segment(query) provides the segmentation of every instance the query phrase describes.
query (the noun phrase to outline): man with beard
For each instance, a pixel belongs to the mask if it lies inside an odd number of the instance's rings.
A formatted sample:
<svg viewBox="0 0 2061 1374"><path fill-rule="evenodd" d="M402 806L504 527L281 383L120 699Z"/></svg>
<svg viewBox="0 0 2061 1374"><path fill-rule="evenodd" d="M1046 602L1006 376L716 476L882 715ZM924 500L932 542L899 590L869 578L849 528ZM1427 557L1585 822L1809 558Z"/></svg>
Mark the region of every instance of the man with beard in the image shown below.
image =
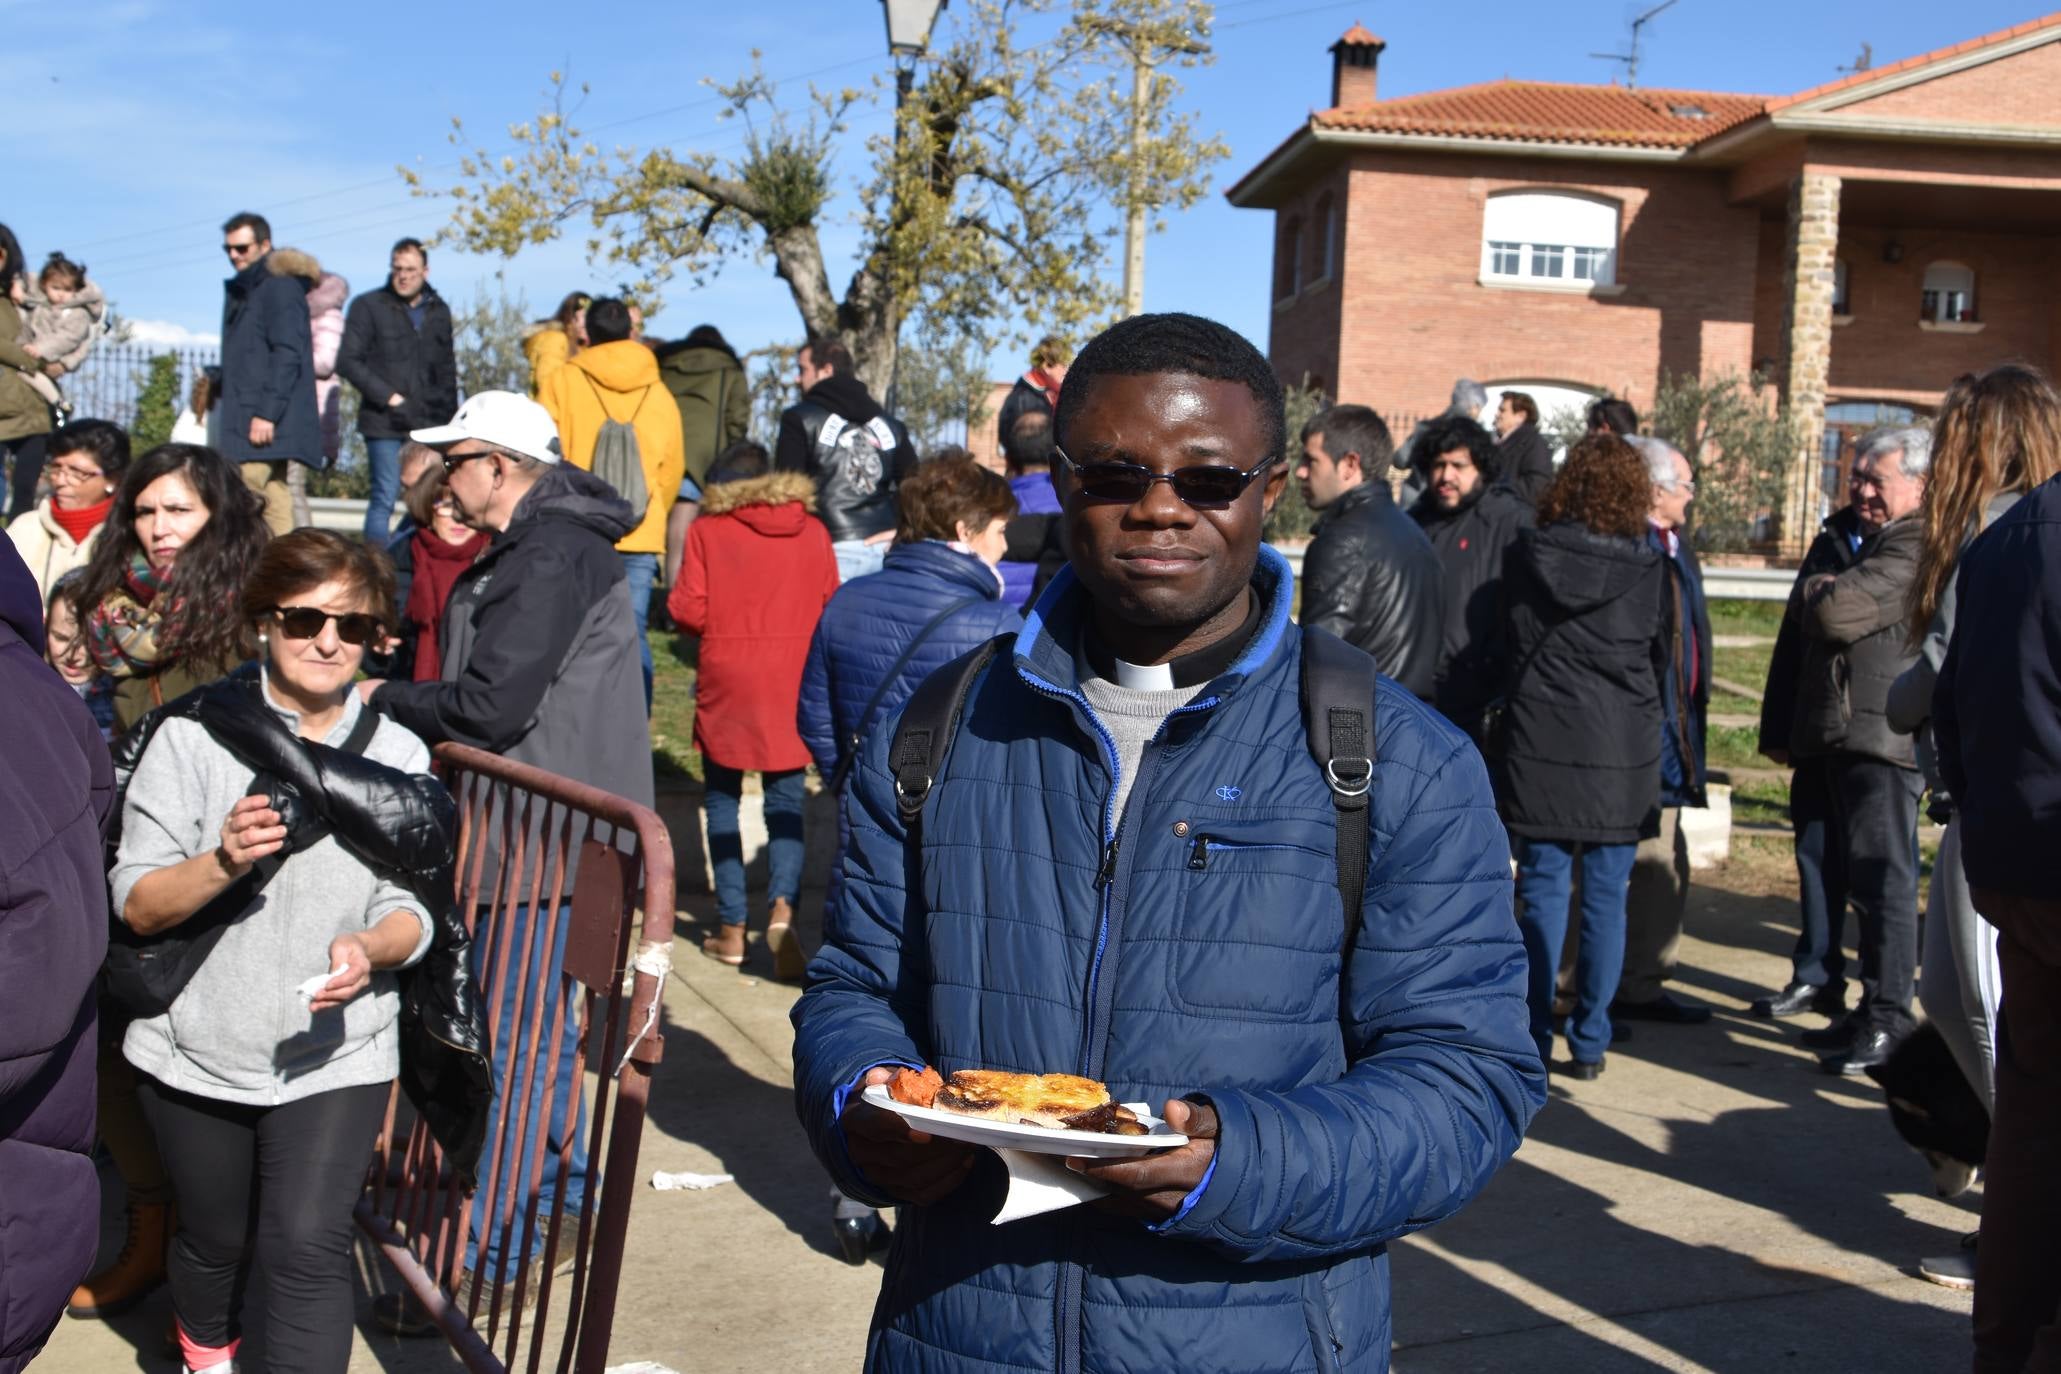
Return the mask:
<svg viewBox="0 0 2061 1374"><path fill-rule="evenodd" d="M1432 421L1418 441L1415 463L1425 491L1409 512L1432 543L1442 565L1445 602L1444 629L1435 676L1434 701L1440 711L1482 745L1482 715L1504 679L1506 667L1506 618L1502 579L1505 554L1521 529L1532 525L1532 506L1502 484L1504 453L1481 425L1465 416L1448 416Z"/></svg>
<svg viewBox="0 0 2061 1374"><path fill-rule="evenodd" d="M933 762L900 727L875 729L851 778L852 845L808 989L795 1008L795 1103L818 1156L846 1194L902 1209L867 1347L871 1371L1162 1369L1197 1351L1210 1369L1380 1374L1390 1366L1387 1242L1447 1216L1488 1183L1545 1097L1543 1075L1528 1029L1504 835L1480 758L1459 733L1388 678L1372 679L1373 736L1352 777L1369 809L1345 814L1307 743L1299 685L1307 659L1373 666L1290 620L1292 573L1259 533L1285 475L1283 390L1259 351L1224 326L1188 315L1139 315L1116 324L1081 350L1060 395L1054 475L1070 559L1016 635L945 672L971 672L947 751ZM993 1226L1003 1180L994 1154L911 1126L860 1091L922 1066L1075 1073L1105 1081L1116 1100L1150 1101L1189 1142L1135 1159L1067 1161L1108 1191L1099 1201ZM1351 825L1375 837L1357 898L1338 898ZM931 750L928 685L910 707Z"/></svg>

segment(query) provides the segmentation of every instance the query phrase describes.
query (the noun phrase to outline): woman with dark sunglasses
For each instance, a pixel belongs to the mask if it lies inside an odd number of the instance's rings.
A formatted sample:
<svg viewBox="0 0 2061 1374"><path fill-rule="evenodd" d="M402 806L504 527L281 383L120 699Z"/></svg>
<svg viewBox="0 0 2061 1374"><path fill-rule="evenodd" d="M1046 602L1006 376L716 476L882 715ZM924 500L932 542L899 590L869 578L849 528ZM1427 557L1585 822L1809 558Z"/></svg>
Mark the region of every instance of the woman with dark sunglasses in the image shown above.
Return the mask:
<svg viewBox="0 0 2061 1374"><path fill-rule="evenodd" d="M350 1216L401 1055L400 1001L393 972L428 953L434 923L397 875L373 867L330 831L319 800L301 793L291 806L208 717L175 708L154 725L126 787L111 907L138 937L176 930L222 898L204 924L229 917L164 1012L132 1020L122 1043L181 1205L168 1263L178 1335L188 1371L229 1370L238 1346L237 1305L248 1264L264 1269L267 1368L278 1371L344 1371L351 1351ZM242 710L269 714L301 741L363 756L394 795L370 800L403 822L411 779L428 772L429 752L419 738L389 719L368 716L352 685L368 647L382 642L394 620L392 572L383 552L332 532L304 528L271 541L243 590L241 626L259 665Z"/></svg>

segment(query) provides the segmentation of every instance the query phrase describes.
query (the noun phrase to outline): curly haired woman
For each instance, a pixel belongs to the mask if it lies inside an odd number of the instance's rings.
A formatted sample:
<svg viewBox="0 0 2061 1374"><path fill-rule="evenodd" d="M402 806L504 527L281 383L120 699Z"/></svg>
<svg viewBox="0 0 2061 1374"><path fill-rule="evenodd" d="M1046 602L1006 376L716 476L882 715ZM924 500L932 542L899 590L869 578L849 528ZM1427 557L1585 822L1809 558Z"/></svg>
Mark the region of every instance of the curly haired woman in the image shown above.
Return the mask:
<svg viewBox="0 0 2061 1374"><path fill-rule="evenodd" d="M1565 1026L1573 1061L1561 1071L1581 1080L1600 1075L1611 1034L1609 1010L1624 960L1627 886L1641 826L1659 799L1662 724L1660 681L1665 580L1660 557L1645 541L1652 486L1643 457L1615 434L1600 433L1578 442L1537 508L1538 529L1521 531L1505 570L1511 668L1498 721L1490 729L1491 751L1498 756L1499 795L1518 864L1520 922L1531 969L1528 993L1532 1030L1542 1059L1550 1064L1555 979L1568 921L1574 867L1581 867L1580 951L1576 967L1576 1005Z"/></svg>

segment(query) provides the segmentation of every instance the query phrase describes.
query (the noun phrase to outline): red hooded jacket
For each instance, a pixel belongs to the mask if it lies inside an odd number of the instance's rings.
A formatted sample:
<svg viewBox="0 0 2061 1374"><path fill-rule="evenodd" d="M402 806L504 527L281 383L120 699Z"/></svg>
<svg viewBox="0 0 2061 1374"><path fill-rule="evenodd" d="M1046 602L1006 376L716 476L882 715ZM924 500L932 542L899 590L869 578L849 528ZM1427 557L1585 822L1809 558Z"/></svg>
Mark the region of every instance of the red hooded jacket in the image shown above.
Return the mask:
<svg viewBox="0 0 2061 1374"><path fill-rule="evenodd" d="M811 761L796 724L800 685L811 638L823 608L840 584L827 528L810 513L815 501L815 484L804 474L783 472L709 487L689 532L680 580L668 596L668 609L678 625L700 637L694 741L706 758L731 769L783 772L804 767Z"/></svg>

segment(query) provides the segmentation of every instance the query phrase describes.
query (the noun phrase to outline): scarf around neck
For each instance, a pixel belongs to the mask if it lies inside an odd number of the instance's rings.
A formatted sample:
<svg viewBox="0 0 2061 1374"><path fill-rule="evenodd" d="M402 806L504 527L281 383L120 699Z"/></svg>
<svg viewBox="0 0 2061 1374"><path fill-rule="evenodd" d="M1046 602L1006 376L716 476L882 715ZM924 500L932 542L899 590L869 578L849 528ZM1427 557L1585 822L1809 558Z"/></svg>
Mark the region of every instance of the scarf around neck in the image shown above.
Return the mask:
<svg viewBox="0 0 2061 1374"><path fill-rule="evenodd" d="M486 548L490 537L482 530L458 545L449 544L430 529L418 528L411 541L412 577L402 616L415 633L415 681L433 681L442 677L438 634L442 616L457 581Z"/></svg>
<svg viewBox="0 0 2061 1374"><path fill-rule="evenodd" d="M76 545L83 545L94 529L104 522L111 511L114 499L111 494L97 504L75 510L62 507L52 500L48 510L52 519Z"/></svg>
<svg viewBox="0 0 2061 1374"><path fill-rule="evenodd" d="M86 615L86 640L88 651L98 668L114 677L148 676L169 658L161 641L167 609L156 604L170 577L171 569L159 571L139 552L133 555L122 586L111 592Z"/></svg>

